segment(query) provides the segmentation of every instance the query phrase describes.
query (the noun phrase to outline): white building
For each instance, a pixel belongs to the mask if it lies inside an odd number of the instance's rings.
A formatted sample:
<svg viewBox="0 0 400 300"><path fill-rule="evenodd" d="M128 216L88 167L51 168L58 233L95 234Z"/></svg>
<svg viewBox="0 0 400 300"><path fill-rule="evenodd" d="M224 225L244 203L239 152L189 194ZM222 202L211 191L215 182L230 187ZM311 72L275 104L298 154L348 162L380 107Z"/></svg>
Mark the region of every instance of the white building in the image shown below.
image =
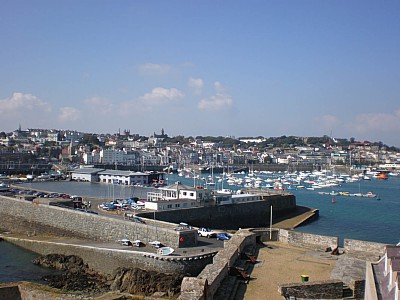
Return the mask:
<svg viewBox="0 0 400 300"><path fill-rule="evenodd" d="M46 140L50 142L57 142L59 138L59 133L57 132L49 132L47 135L47 136Z"/></svg>
<svg viewBox="0 0 400 300"><path fill-rule="evenodd" d="M100 171L104 171L104 169L94 168L82 168L74 170L71 174L71 179L74 180L78 181L97 182L98 180L98 174Z"/></svg>
<svg viewBox="0 0 400 300"><path fill-rule="evenodd" d="M199 203L193 200L187 199L174 199L176 200L163 201L165 200L153 201L146 201L145 204L145 209L153 210L155 211L159 211L172 210L189 208L198 207L200 206Z"/></svg>
<svg viewBox="0 0 400 300"><path fill-rule="evenodd" d="M143 153L141 158L143 166L144 165L160 165L161 159L158 155L156 155L149 153Z"/></svg>
<svg viewBox="0 0 400 300"><path fill-rule="evenodd" d="M145 208L153 210L165 210L187 208L197 207L204 206L204 203L210 201L211 197L211 191L207 189L190 187L179 183L161 188L159 188L157 192L149 192L147 195L147 200L145 204Z"/></svg>
<svg viewBox="0 0 400 300"><path fill-rule="evenodd" d="M152 175L147 173L127 171L117 170L108 170L97 168L82 168L72 171L71 176L72 180L92 182L108 183L113 184L133 185L138 184L145 185L149 184L150 179L149 179Z"/></svg>
<svg viewBox="0 0 400 300"><path fill-rule="evenodd" d="M100 172L98 172L98 178L100 183L107 183L116 184L131 185L138 184L147 185L149 182L149 174L144 173L140 172L125 171L119 170L104 170Z"/></svg>
<svg viewBox="0 0 400 300"><path fill-rule="evenodd" d="M89 152L83 153L82 158L85 164L90 164L99 163L100 161L100 153L98 151L94 150L91 152Z"/></svg>
<svg viewBox="0 0 400 300"><path fill-rule="evenodd" d="M261 195L253 194L233 194L221 193L217 193L213 195L213 197L215 205L221 205L234 204L248 202L259 201L263 200Z"/></svg>
<svg viewBox="0 0 400 300"><path fill-rule="evenodd" d="M101 161L103 164L113 164L117 163L118 164L122 164L124 161L125 152L121 150L107 149L103 149L100 151L100 155Z"/></svg>

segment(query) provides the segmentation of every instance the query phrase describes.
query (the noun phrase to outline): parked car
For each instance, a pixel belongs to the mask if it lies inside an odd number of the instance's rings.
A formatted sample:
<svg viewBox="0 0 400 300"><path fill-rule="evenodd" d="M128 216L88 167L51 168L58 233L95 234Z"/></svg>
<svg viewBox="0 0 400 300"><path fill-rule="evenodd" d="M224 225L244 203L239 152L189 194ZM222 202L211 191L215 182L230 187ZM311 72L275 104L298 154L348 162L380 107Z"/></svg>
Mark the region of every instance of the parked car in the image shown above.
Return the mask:
<svg viewBox="0 0 400 300"><path fill-rule="evenodd" d="M204 237L211 238L216 236L216 233L210 229L208 228L199 228L198 231L198 235Z"/></svg>
<svg viewBox="0 0 400 300"><path fill-rule="evenodd" d="M231 238L231 236L226 233L220 233L216 234L216 239L219 240L230 240Z"/></svg>
<svg viewBox="0 0 400 300"><path fill-rule="evenodd" d="M192 226L191 226L186 223L182 222L180 223L179 223L178 227L175 228L176 231L186 230L190 230L193 229Z"/></svg>
<svg viewBox="0 0 400 300"><path fill-rule="evenodd" d="M145 224L145 222L141 219L137 217L133 217L131 220L136 223Z"/></svg>

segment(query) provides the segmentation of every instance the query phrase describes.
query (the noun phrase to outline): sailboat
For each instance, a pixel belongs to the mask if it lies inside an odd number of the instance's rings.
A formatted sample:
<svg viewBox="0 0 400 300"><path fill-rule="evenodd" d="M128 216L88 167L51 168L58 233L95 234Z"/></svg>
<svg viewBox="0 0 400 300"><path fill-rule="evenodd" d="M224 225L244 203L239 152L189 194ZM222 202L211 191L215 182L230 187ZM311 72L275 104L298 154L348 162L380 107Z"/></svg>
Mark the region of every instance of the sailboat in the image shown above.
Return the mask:
<svg viewBox="0 0 400 300"><path fill-rule="evenodd" d="M213 170L213 166L211 166L211 176L209 176L210 180L210 182L209 180L206 184L210 186L215 186L214 177Z"/></svg>

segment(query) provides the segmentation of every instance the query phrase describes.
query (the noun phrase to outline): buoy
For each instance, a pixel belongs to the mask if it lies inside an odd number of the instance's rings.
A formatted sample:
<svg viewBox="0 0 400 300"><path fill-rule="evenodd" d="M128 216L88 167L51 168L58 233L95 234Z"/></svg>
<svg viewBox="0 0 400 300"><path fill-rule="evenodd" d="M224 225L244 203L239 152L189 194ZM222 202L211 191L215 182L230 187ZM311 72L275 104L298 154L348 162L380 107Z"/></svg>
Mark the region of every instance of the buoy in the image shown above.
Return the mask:
<svg viewBox="0 0 400 300"><path fill-rule="evenodd" d="M334 198L332 198L332 204L336 203L335 202Z"/></svg>

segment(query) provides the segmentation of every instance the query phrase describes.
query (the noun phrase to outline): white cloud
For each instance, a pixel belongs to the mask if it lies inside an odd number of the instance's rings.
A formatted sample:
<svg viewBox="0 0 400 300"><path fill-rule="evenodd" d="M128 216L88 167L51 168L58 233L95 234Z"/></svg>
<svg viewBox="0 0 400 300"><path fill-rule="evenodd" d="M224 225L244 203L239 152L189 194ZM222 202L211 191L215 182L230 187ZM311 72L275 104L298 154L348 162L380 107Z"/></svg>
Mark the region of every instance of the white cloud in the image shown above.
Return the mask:
<svg viewBox="0 0 400 300"><path fill-rule="evenodd" d="M214 83L214 87L217 93L225 93L225 89L226 90L224 86L218 81L217 81L215 82Z"/></svg>
<svg viewBox="0 0 400 300"><path fill-rule="evenodd" d="M183 98L184 94L179 90L175 88L165 89L167 88L158 87L153 89L150 93L146 93L144 96L140 97L140 101L147 106L153 107L154 106L171 104L174 103L179 102L179 100Z"/></svg>
<svg viewBox="0 0 400 300"><path fill-rule="evenodd" d="M203 99L199 102L198 107L201 110L209 110L216 111L231 108L233 103L232 99L230 95L217 93L217 94L208 98Z"/></svg>
<svg viewBox="0 0 400 300"><path fill-rule="evenodd" d="M120 103L116 109L116 112L121 116L136 115L136 117L143 117L143 112L147 112L152 111L158 108L165 110L171 106L175 105L180 102L184 95L179 89L173 88L168 89L160 87L155 87L151 92L147 93L135 100L127 101Z"/></svg>
<svg viewBox="0 0 400 300"><path fill-rule="evenodd" d="M105 115L110 113L113 111L114 105L108 100L104 98L96 97L92 97L84 100L84 103L87 105L90 110L102 115Z"/></svg>
<svg viewBox="0 0 400 300"><path fill-rule="evenodd" d="M73 121L77 121L81 116L81 111L73 107L61 107L60 110L60 114L58 118L60 122L65 123L67 123Z"/></svg>
<svg viewBox="0 0 400 300"><path fill-rule="evenodd" d="M202 90L204 86L204 83L202 79L200 78L196 79L191 77L188 80L188 86L193 89L195 94L201 94Z"/></svg>
<svg viewBox="0 0 400 300"><path fill-rule="evenodd" d="M390 113L368 113L357 115L354 122L353 121L351 125L355 128L357 132L362 133L373 131L381 132L384 131L400 131L400 108Z"/></svg>
<svg viewBox="0 0 400 300"><path fill-rule="evenodd" d="M139 66L139 69L140 73L147 75L162 75L166 74L171 71L172 67L171 65L165 64L161 64L147 63Z"/></svg>
<svg viewBox="0 0 400 300"><path fill-rule="evenodd" d="M14 92L11 97L1 100L0 101L0 115L12 113L17 114L22 113L28 111L38 111L47 112L51 111L51 107L48 103L41 100L37 97L31 94L27 94L16 92Z"/></svg>
<svg viewBox="0 0 400 300"><path fill-rule="evenodd" d="M320 124L319 126L323 129L327 130L331 130L340 124L340 122L339 118L333 115L331 115L327 114L320 117L315 118L316 121Z"/></svg>
<svg viewBox="0 0 400 300"><path fill-rule="evenodd" d="M216 94L210 97L202 99L198 104L198 108L201 110L206 110L215 111L228 109L232 107L233 103L232 97L224 91L226 90L224 86L218 81L214 82L214 89L215 87Z"/></svg>

